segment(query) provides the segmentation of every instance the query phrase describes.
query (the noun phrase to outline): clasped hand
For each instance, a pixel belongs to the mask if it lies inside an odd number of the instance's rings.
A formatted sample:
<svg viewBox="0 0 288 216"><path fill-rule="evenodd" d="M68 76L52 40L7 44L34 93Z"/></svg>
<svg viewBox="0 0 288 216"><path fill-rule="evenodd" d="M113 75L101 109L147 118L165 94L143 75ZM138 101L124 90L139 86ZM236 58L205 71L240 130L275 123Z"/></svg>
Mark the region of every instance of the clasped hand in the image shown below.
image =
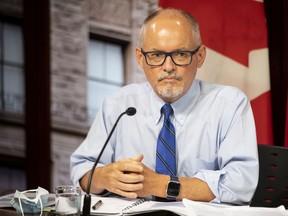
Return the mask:
<svg viewBox="0 0 288 216"><path fill-rule="evenodd" d="M155 180L158 174L146 166L141 162L143 159L143 155L137 155L136 157L123 159L105 166L97 168L94 174L93 179L93 188L96 193L100 191L105 189L118 195L130 198L143 197L153 195L151 189L154 187L151 185Z"/></svg>

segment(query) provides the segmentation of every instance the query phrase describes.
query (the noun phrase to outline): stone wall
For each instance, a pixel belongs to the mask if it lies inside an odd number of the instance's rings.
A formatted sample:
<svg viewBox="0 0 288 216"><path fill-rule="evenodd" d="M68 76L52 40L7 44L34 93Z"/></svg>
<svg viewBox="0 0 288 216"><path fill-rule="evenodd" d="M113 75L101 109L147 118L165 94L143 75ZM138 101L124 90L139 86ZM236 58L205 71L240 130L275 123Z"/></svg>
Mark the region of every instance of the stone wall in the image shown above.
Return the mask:
<svg viewBox="0 0 288 216"><path fill-rule="evenodd" d="M86 100L86 56L88 32L88 5L89 1L85 0L51 0L51 81L51 94L52 130L51 138L52 176L52 188L58 185L70 184L69 159L70 155L77 147L87 129ZM79 135L74 135L75 132Z"/></svg>
<svg viewBox="0 0 288 216"><path fill-rule="evenodd" d="M52 125L51 143L52 177L51 175L52 184L50 190L53 192L55 185L70 184L70 167L69 163L71 153L78 147L85 137L89 129L89 125L87 119L86 94L87 90L87 47L89 39L89 33L124 41L128 44L125 51L125 70L126 84L134 82L141 82L145 80L145 76L137 64L135 58L135 47L138 41L139 31L142 22L147 15L157 8L158 0L50 0L51 30L51 103ZM25 134L22 126L2 125L0 122L0 152L8 155L25 157ZM22 0L0 0L0 13L20 17L22 16ZM19 134L15 138L14 134Z"/></svg>
<svg viewBox="0 0 288 216"><path fill-rule="evenodd" d="M153 0L115 0L111 1L103 0L66 0L60 1L56 0L52 0L51 9L51 34L52 84L53 128L55 129L52 135L52 155L53 167L52 188L57 185L66 184L70 183L69 158L72 152L78 147L85 137L89 127L87 120L86 93L87 75L86 77L87 48L89 33L124 41L128 43L125 53L126 83L145 81L145 76L138 66L135 59L135 47L138 41L139 30L143 20L149 13L157 8L157 1ZM63 129L69 132L63 134Z"/></svg>
<svg viewBox="0 0 288 216"><path fill-rule="evenodd" d="M70 124L77 128L86 124L86 115L85 111L86 105L86 64L88 29L88 0L51 0L51 63L52 115L53 126L59 126L59 124Z"/></svg>
<svg viewBox="0 0 288 216"><path fill-rule="evenodd" d="M1 0L0 3L0 14L7 15L15 17L22 17L23 7L22 9L22 4L23 0Z"/></svg>

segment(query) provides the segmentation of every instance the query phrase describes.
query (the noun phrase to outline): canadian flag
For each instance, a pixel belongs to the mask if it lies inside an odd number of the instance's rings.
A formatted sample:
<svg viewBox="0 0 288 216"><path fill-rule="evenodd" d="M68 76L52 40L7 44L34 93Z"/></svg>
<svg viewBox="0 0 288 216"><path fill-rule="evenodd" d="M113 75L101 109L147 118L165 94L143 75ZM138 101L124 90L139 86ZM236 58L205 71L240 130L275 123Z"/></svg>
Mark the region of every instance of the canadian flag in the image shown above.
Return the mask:
<svg viewBox="0 0 288 216"><path fill-rule="evenodd" d="M169 7L179 8L188 11L198 20L203 43L207 48L207 55L206 60L202 68L197 72L197 78L210 82L234 86L240 88L250 99L256 124L257 140L258 144L273 144L271 106L268 50L267 29L263 1L258 0L159 0L159 6L164 8Z"/></svg>

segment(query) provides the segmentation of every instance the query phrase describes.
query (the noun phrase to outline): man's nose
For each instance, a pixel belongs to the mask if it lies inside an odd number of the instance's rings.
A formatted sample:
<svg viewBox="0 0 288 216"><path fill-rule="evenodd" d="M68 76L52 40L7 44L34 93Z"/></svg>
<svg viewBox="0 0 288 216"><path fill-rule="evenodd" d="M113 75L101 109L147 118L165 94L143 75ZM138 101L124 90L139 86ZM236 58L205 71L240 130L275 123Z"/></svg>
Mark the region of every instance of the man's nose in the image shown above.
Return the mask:
<svg viewBox="0 0 288 216"><path fill-rule="evenodd" d="M173 61L171 57L172 56L167 56L167 59L166 57L164 64L163 62L163 67L164 71L170 72L168 71L175 71L173 70L177 67L176 66Z"/></svg>

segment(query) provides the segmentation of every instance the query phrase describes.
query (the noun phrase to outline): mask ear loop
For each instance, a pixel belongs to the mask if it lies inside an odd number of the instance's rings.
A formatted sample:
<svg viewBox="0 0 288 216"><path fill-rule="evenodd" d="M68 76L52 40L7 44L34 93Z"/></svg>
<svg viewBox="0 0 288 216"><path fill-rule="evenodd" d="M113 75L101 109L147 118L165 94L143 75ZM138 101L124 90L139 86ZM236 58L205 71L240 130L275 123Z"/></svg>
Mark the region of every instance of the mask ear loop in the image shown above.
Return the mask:
<svg viewBox="0 0 288 216"><path fill-rule="evenodd" d="M40 202L41 210L40 216L42 216L43 210L43 205L41 197L43 194L42 195L39 193L39 189L41 187L38 187L38 189L36 191L37 195L36 193L36 197L35 200L37 198L39 201Z"/></svg>
<svg viewBox="0 0 288 216"><path fill-rule="evenodd" d="M41 196L39 199L40 202L41 210L40 216L42 216L43 210L43 206Z"/></svg>
<svg viewBox="0 0 288 216"><path fill-rule="evenodd" d="M22 215L23 216L24 216L24 212L23 211L21 199L18 197L18 201L19 201L20 208Z"/></svg>

